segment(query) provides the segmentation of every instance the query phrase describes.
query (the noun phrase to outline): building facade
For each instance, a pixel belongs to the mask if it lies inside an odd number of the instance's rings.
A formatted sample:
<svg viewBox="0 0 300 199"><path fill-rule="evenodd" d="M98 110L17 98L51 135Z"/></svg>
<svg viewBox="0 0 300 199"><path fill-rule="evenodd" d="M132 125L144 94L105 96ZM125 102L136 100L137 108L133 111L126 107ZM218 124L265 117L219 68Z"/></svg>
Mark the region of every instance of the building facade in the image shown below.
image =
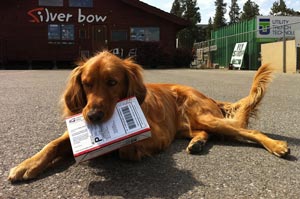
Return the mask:
<svg viewBox="0 0 300 199"><path fill-rule="evenodd" d="M47 61L74 61L81 57L88 57L93 55L96 51L117 49L120 56L125 57L131 52L143 43L148 43L152 42L162 46L163 50L169 53L174 52L176 47L176 33L180 30L188 25L187 21L144 3L137 0L112 0L108 1L102 0L28 0L26 1L14 0L0 2L0 23L1 27L0 36L0 62L5 63L11 61L25 61L29 62L42 60Z"/></svg>
<svg viewBox="0 0 300 199"><path fill-rule="evenodd" d="M277 52L278 48L278 43L273 42L283 43L284 40L294 40L297 31L300 31L300 17L280 16L258 16L250 20L247 20L220 28L212 32L211 35L212 40L201 43L198 51L205 65L209 65L210 68L216 65L224 67L228 67L231 64L233 52L237 43L246 43L246 50L245 48L241 69L251 70L255 70L259 68L259 66L267 60L274 60L273 54L276 50L276 58L278 57L283 60L283 51L281 46L281 50ZM287 56L294 61L289 63L298 63L291 66L294 70L299 69L299 63L297 56L291 58L292 53L294 55L300 46L287 45L285 48L289 52ZM262 45L269 47L264 49L262 54ZM271 45L264 45L269 43L275 43L274 44L272 49ZM278 64L283 66L283 61ZM268 53L266 49L271 50Z"/></svg>

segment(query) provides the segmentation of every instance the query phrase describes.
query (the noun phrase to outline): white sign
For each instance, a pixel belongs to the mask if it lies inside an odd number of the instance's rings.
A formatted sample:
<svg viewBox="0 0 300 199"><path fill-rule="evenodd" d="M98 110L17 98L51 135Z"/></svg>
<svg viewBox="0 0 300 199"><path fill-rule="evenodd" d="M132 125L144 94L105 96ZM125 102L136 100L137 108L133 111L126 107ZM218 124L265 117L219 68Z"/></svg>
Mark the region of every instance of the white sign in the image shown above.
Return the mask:
<svg viewBox="0 0 300 199"><path fill-rule="evenodd" d="M87 124L82 115L83 114L76 115L70 118L66 119L66 122L73 152L76 162L81 162L101 155L141 140L151 137L150 128L136 98L135 97L118 102L113 115L107 122L99 124Z"/></svg>
<svg viewBox="0 0 300 199"><path fill-rule="evenodd" d="M295 35L295 30L300 30L300 17L279 16L257 16L257 38L282 38L285 34L285 37L294 37Z"/></svg>
<svg viewBox="0 0 300 199"><path fill-rule="evenodd" d="M210 51L216 51L217 49L217 45L213 45L208 47L202 48L204 49L204 53L206 53Z"/></svg>
<svg viewBox="0 0 300 199"><path fill-rule="evenodd" d="M52 12L47 8L39 7L41 8L35 8L27 12L31 19L29 21L33 23L52 22L68 22L75 17L70 13L56 12ZM79 8L77 12L77 16L75 16L77 20L78 23L97 23L101 22L102 23L106 21L108 16L104 16L96 14L87 14L83 13L81 9Z"/></svg>
<svg viewBox="0 0 300 199"><path fill-rule="evenodd" d="M236 43L235 47L232 54L231 61L230 63L234 66L233 67L240 69L242 65L244 54L247 46L247 42L242 42L244 43Z"/></svg>

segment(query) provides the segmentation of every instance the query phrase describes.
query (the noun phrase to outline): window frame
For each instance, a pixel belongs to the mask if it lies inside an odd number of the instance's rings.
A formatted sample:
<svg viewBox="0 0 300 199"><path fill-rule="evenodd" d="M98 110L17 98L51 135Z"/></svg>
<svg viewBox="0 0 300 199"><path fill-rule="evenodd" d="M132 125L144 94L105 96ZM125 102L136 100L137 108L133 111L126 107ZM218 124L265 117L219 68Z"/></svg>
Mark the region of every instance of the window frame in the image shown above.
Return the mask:
<svg viewBox="0 0 300 199"><path fill-rule="evenodd" d="M75 38L75 25L73 24L48 24L48 43L51 44L74 44ZM71 33L68 33L72 36L64 37L64 34L69 34L62 31L66 30L68 29L71 30ZM59 31L54 34L51 34L51 29L56 28L53 26L57 26L57 30L54 31ZM53 35L55 36L50 36Z"/></svg>
<svg viewBox="0 0 300 199"><path fill-rule="evenodd" d="M113 29L115 30L111 30L111 41L114 42L121 42L128 41L128 30L122 29ZM113 33L118 33L116 32L121 33L125 33L125 37L121 39L114 39L114 37Z"/></svg>
<svg viewBox="0 0 300 199"><path fill-rule="evenodd" d="M38 2L39 6L43 6L56 7L63 7L64 5L64 0L55 0L57 3L54 5L53 3L55 2L53 2L54 0L51 0L52 2L48 3L50 2L45 2L50 0L48 0L39 0Z"/></svg>
<svg viewBox="0 0 300 199"><path fill-rule="evenodd" d="M159 42L161 41L160 36L160 27L152 26L146 27L148 26L134 26L130 27L130 41L135 41L152 42ZM152 37L150 33L158 30L158 35L153 36ZM133 38L133 32L139 32L142 34L136 34L135 33L136 37L141 37L139 38ZM136 29L136 31L133 30ZM152 28L152 31L151 30ZM154 31L153 30L154 28Z"/></svg>
<svg viewBox="0 0 300 199"><path fill-rule="evenodd" d="M68 2L68 6L71 7L78 8L76 7L85 8L92 8L94 7L94 3L93 0L84 0L86 1L84 2L89 1L89 3L90 4L86 5L81 4L85 1L79 0L69 0ZM71 5L71 3L75 4L76 5Z"/></svg>
<svg viewBox="0 0 300 199"><path fill-rule="evenodd" d="M61 25L59 24L48 24L48 40L52 41L53 40L61 40Z"/></svg>
<svg viewBox="0 0 300 199"><path fill-rule="evenodd" d="M61 26L61 40L64 41L74 41L75 39L75 28L74 24L63 24L59 25ZM64 29L66 31L67 29L71 30L71 33L67 34L69 33L66 33L68 37L64 38L64 31L63 33ZM70 28L72 29L69 29Z"/></svg>

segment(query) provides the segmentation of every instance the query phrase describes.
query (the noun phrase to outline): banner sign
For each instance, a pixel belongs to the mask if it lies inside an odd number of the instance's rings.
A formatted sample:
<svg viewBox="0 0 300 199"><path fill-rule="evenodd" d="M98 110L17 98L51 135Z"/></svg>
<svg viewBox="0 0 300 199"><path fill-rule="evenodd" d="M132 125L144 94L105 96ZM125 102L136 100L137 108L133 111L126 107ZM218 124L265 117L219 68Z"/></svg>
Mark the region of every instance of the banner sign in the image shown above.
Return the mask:
<svg viewBox="0 0 300 199"><path fill-rule="evenodd" d="M294 37L295 35L295 31L300 29L300 17L280 16L257 16L257 38L282 38L285 32L285 37Z"/></svg>
<svg viewBox="0 0 300 199"><path fill-rule="evenodd" d="M243 42L241 43L236 43L235 47L233 51L230 63L234 66L232 67L238 68L240 69L242 65L243 59L247 45L247 42Z"/></svg>

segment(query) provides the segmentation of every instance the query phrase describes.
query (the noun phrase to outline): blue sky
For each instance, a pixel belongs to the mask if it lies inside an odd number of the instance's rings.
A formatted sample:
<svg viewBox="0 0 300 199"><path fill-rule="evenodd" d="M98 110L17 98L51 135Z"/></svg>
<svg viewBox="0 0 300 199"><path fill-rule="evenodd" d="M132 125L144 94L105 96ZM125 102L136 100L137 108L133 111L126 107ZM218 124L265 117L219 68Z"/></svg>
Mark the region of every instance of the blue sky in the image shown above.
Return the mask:
<svg viewBox="0 0 300 199"><path fill-rule="evenodd" d="M215 6L214 4L215 0L198 0L198 5L200 9L201 19L201 24L207 24L208 22L209 17L213 17L211 18L213 19L215 12ZM171 11L172 4L175 0L140 0L150 5L154 6L167 12ZM255 3L259 5L260 13L263 15L269 15L270 9L276 0L255 0ZM285 2L288 8L292 8L297 11L300 11L300 0L285 0ZM241 10L242 10L243 6L246 1L247 0L238 0L238 3ZM229 10L229 6L231 5L231 0L225 0L223 1L227 3L227 10ZM226 13L225 18L229 19L228 14L227 15Z"/></svg>

